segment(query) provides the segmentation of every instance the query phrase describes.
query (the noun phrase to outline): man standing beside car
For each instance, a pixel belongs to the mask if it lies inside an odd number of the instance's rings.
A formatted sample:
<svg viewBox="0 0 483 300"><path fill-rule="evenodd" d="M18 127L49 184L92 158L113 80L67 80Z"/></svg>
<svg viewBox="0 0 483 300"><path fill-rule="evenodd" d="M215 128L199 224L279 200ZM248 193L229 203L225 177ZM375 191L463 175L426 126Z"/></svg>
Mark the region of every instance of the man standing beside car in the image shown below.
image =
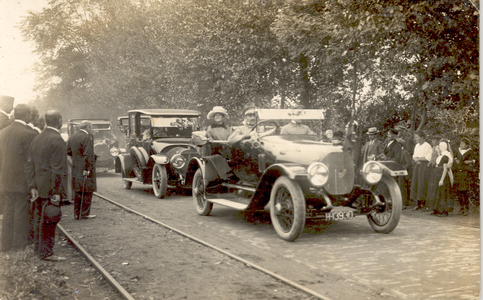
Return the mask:
<svg viewBox="0 0 483 300"><path fill-rule="evenodd" d="M26 172L28 184L30 188L32 198L31 199L33 211L33 234L34 250L41 260L55 261L64 260L65 258L52 255L55 239L55 232L57 224L59 220L47 220L47 208L48 204L60 207L62 198L65 198L66 165L66 145L59 131L62 126L62 116L58 111L52 110L45 113L46 128L34 138L30 146L28 154L29 159L26 164Z"/></svg>
<svg viewBox="0 0 483 300"><path fill-rule="evenodd" d="M362 165L364 165L367 161L374 160L375 160L381 156L384 152L384 146L382 142L377 139L377 133L379 133L378 129L375 127L371 127L366 134L369 136L370 141L365 144L362 149Z"/></svg>
<svg viewBox="0 0 483 300"><path fill-rule="evenodd" d="M31 112L29 106L24 104L18 104L15 108L14 113L15 121L4 129L0 131L0 190L4 198L4 214L2 222L1 237L1 250L5 251L25 248L28 244L28 239L30 226L28 217L29 193L25 173L25 164L27 161L28 150L31 142L36 134L26 125L30 120L30 116Z"/></svg>
<svg viewBox="0 0 483 300"><path fill-rule="evenodd" d="M74 218L78 220L93 218L97 215L91 215L90 210L93 193L96 189L95 158L93 143L93 137L91 133L92 124L88 121L82 121L80 125L80 130L71 136L67 142L67 155L72 157L73 166L72 167L72 184L74 196Z"/></svg>

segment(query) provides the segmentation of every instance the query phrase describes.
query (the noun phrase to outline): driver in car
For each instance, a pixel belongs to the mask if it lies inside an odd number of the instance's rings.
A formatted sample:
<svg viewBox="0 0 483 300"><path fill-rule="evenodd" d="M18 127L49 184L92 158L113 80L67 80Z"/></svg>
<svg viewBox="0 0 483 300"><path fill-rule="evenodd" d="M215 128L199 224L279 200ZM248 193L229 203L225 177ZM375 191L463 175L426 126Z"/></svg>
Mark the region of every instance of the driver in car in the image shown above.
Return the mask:
<svg viewBox="0 0 483 300"><path fill-rule="evenodd" d="M228 138L228 144L232 146L241 141L247 139L251 139L251 132L253 127L256 123L256 117L255 112L256 108L255 103L251 102L246 104L243 110L244 117L244 121L242 125L237 128Z"/></svg>
<svg viewBox="0 0 483 300"><path fill-rule="evenodd" d="M284 135L304 134L307 135L316 135L308 126L303 124L298 120L291 120L291 122L281 128L281 134ZM292 108L293 109L302 109L306 108L302 105L298 105Z"/></svg>

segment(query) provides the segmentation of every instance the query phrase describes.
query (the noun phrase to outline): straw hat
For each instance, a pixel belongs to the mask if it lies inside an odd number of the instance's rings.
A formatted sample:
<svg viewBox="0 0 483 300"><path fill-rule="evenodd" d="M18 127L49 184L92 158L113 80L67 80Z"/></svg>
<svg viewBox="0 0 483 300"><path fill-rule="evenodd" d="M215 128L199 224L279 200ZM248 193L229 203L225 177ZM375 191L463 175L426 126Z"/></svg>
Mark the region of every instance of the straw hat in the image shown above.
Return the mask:
<svg viewBox="0 0 483 300"><path fill-rule="evenodd" d="M366 134L370 135L374 135L380 132L378 130L376 127L372 127L370 128L369 128Z"/></svg>
<svg viewBox="0 0 483 300"><path fill-rule="evenodd" d="M213 119L214 115L217 113L223 114L224 118L229 119L229 116L227 112L223 107L219 106L216 106L208 113L207 118L209 119Z"/></svg>

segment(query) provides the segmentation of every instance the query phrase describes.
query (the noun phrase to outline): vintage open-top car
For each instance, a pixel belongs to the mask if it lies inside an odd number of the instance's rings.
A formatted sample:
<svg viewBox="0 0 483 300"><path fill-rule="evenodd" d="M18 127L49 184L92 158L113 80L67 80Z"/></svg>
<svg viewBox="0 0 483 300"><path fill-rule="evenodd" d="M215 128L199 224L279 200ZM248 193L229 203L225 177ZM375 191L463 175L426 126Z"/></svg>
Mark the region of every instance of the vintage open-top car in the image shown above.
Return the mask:
<svg viewBox="0 0 483 300"><path fill-rule="evenodd" d="M212 141L217 144L223 144L232 150L191 159L189 171L194 172L192 196L196 210L200 215L208 215L211 211L214 203L249 212L261 211L268 205L273 226L280 237L285 240L294 241L304 229L306 218L317 218L327 220L347 220L359 215L365 215L375 232L388 233L395 229L399 221L402 208L401 192L398 185L393 177L407 175L407 171L400 165L392 161L369 161L362 167L361 174L364 184L356 185L356 170L349 150L343 146L341 141L322 142L317 132L324 132L321 123L324 113L320 110L290 109L257 109L257 123L252 130L252 138L244 140L230 147L226 141ZM311 134L281 134L281 128L290 122L307 123L315 133ZM211 143L204 144L203 139L197 138L193 142L204 148Z"/></svg>
<svg viewBox="0 0 483 300"><path fill-rule="evenodd" d="M192 110L170 109L140 109L129 111L127 123L123 123L125 127L127 153L118 155L116 171L121 173L124 189L130 189L133 182L152 185L156 197L160 199L165 197L168 188L191 188L191 179L186 177L188 162L194 157L199 157L196 147L190 144L192 132L199 130L199 120L200 112Z"/></svg>
<svg viewBox="0 0 483 300"><path fill-rule="evenodd" d="M96 171L107 171L115 168L115 160L119 153L119 147L117 138L111 133L111 123L109 119L70 119L67 123L67 131L69 136L78 131L80 123L84 120L91 122L92 126L92 132L94 140L94 152L97 157L96 160Z"/></svg>

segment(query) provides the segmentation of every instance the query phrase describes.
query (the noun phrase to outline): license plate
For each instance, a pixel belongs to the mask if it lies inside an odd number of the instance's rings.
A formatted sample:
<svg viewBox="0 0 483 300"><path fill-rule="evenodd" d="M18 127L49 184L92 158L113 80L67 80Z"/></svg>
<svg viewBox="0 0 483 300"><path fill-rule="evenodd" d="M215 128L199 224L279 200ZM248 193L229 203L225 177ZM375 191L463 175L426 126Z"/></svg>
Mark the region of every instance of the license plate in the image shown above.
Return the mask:
<svg viewBox="0 0 483 300"><path fill-rule="evenodd" d="M334 212L331 212L325 213L325 219L326 221L333 220L349 220L354 218L354 216L353 211L338 211Z"/></svg>

